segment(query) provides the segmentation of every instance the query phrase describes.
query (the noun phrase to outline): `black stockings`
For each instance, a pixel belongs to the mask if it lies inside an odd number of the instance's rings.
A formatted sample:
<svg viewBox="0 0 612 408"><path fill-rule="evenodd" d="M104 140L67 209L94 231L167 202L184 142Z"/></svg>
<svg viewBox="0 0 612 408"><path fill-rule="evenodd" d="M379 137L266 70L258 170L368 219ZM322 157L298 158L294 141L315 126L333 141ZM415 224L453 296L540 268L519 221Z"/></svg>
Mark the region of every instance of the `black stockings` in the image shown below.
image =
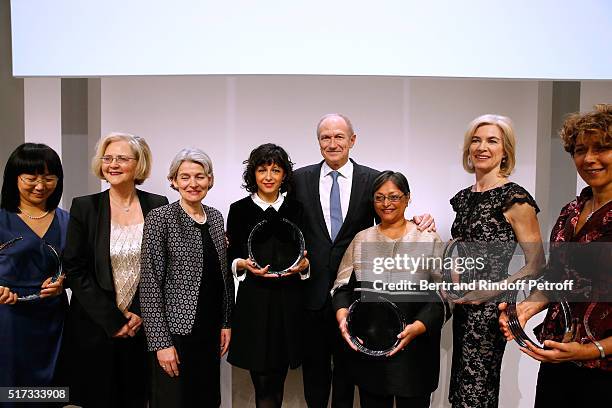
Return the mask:
<svg viewBox="0 0 612 408"><path fill-rule="evenodd" d="M282 404L284 389L284 384L287 373L287 369L277 372L270 372L262 373L250 371L251 378L255 389L256 403L256 408L280 408Z"/></svg>

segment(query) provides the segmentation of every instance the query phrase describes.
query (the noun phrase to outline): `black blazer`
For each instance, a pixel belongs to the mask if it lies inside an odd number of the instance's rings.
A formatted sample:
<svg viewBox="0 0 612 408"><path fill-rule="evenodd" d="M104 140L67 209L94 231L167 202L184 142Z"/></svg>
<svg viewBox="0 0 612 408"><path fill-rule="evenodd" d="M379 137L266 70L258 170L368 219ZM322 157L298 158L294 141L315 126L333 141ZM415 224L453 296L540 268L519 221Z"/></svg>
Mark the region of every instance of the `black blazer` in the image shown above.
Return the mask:
<svg viewBox="0 0 612 408"><path fill-rule="evenodd" d="M108 190L96 194L74 198L72 203L63 260L67 285L72 291L69 313L71 322L85 319L91 321L104 330L108 337L112 337L127 321L116 304L110 257L110 203ZM148 214L150 210L168 203L166 197L142 191L136 190L143 216ZM129 310L140 315L137 293Z"/></svg>
<svg viewBox="0 0 612 408"><path fill-rule="evenodd" d="M336 238L332 243L325 221L320 203L319 188L319 181L322 162L299 169L294 172L291 196L303 204L304 210L304 223L303 230L310 263L310 277L305 283L305 305L307 309L314 310L321 309L330 297L330 291L337 274L338 268L345 251L356 234L360 231L374 225L376 215L373 206L371 187L374 180L381 172L358 164L351 159L354 167L349 207L346 217Z"/></svg>
<svg viewBox="0 0 612 408"><path fill-rule="evenodd" d="M189 335L195 322L204 264L204 252L201 233L194 220L185 213L178 200L171 204L155 209L146 218L143 234L143 243L141 253L141 270L140 295L144 327L149 351L155 351L173 346L172 335ZM217 253L223 281L222 327L229 328L234 301L234 290L233 277L227 266L226 243L223 218L220 212L214 208L204 205L210 235Z"/></svg>

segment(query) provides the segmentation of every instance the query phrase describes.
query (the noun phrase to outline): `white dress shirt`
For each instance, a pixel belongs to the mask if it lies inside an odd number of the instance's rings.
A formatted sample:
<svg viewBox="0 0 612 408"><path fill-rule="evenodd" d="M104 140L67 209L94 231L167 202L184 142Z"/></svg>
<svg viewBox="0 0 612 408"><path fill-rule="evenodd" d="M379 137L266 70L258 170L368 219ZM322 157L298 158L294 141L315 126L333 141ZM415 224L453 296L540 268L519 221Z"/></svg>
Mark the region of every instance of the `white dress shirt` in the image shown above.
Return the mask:
<svg viewBox="0 0 612 408"><path fill-rule="evenodd" d="M331 238L331 225L330 202L330 197L333 180L331 173L334 170L324 161L320 173L319 188L320 202L328 232ZM349 160L345 165L338 169L339 176L337 179L339 187L343 223L346 218L350 201L354 164Z"/></svg>
<svg viewBox="0 0 612 408"><path fill-rule="evenodd" d="M266 211L270 207L274 208L278 212L283 203L285 198L284 194L279 194L277 199L273 203L269 203L263 200L259 197L257 193L252 193L251 196L252 201L263 210ZM243 281L246 277L246 273L238 274L237 264L240 258L237 258L232 261L231 269L233 274L238 281ZM300 278L303 280L308 279L310 275L310 269L309 266L305 273L300 273Z"/></svg>

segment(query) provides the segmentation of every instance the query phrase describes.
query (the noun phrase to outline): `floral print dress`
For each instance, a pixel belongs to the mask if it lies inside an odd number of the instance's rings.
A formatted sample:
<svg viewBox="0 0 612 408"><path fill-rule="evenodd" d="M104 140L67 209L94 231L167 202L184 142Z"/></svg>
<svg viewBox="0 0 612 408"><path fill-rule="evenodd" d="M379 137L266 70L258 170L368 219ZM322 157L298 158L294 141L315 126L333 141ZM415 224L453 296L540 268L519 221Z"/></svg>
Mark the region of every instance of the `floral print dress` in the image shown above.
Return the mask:
<svg viewBox="0 0 612 408"><path fill-rule="evenodd" d="M571 340L586 344L612 335L612 284L612 252L609 247L612 242L612 202L607 203L592 214L579 231L574 231L585 205L592 197L593 193L590 187L585 187L577 198L563 208L551 232L551 254L546 276L549 281L556 282L570 280L575 283L571 293L565 295L570 304L572 319L574 327L574 336ZM548 340L563 341L564 331L560 303L554 302L549 305L545 321L534 330L540 341ZM612 372L612 355L608 358L574 362L580 366Z"/></svg>

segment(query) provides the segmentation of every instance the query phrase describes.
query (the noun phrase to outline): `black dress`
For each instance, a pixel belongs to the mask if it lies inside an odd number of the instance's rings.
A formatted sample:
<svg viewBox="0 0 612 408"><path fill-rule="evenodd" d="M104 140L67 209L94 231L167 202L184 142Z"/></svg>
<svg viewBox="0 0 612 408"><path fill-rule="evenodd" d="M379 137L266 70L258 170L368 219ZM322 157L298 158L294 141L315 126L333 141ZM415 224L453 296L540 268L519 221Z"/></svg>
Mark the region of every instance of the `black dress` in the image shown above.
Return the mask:
<svg viewBox="0 0 612 408"><path fill-rule="evenodd" d="M257 277L246 271L246 277L239 285L232 323L232 338L229 349L228 362L238 367L261 373L284 371L287 367L296 368L301 364L302 354L301 340L302 336L301 328L303 308L302 301L302 283L299 274L273 279ZM274 216L286 218L301 227L303 209L299 202L285 198L277 213L271 206L265 212L248 196L231 205L228 216L227 234L229 242L228 253L228 263L237 258L248 259L247 243L249 235L254 226L266 217Z"/></svg>
<svg viewBox="0 0 612 408"><path fill-rule="evenodd" d="M449 400L454 407L497 407L501 365L506 342L498 325L499 312L497 303L493 300L479 305L455 305L453 321L453 352ZM539 211L536 202L524 188L512 182L484 192L473 192L470 187L458 192L450 201L456 215L452 228L452 236L468 242L488 242L482 249L487 251L485 268L479 272L478 278L493 281L500 281L507 277L508 265L514 252L517 238L511 225L504 216L504 212L517 203L527 203Z"/></svg>

